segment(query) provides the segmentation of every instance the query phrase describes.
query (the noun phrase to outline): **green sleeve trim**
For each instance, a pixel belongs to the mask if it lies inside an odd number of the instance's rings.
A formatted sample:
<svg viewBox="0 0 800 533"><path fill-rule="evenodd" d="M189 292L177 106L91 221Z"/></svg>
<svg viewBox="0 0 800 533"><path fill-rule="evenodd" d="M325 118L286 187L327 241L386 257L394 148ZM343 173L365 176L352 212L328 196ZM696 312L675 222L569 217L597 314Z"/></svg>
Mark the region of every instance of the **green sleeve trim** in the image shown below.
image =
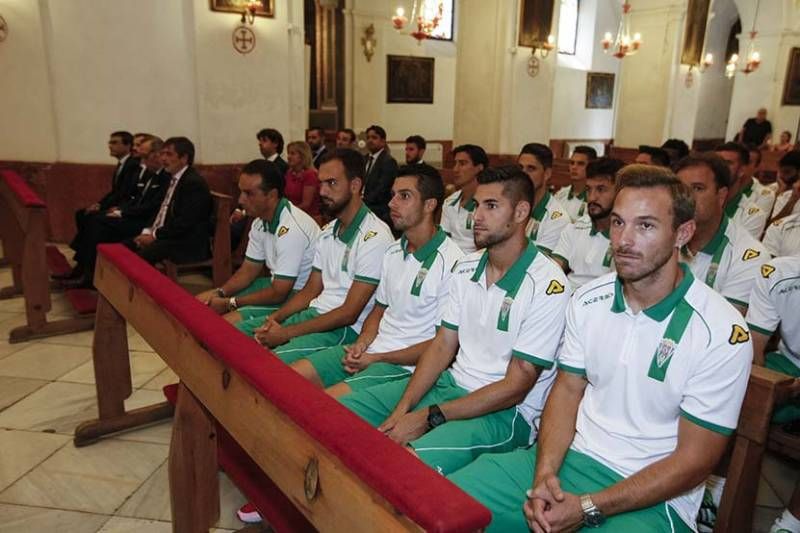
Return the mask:
<svg viewBox="0 0 800 533"><path fill-rule="evenodd" d="M582 368L574 367L560 363L557 364L558 369L577 375L584 377L586 377L586 370Z"/></svg>
<svg viewBox="0 0 800 533"><path fill-rule="evenodd" d="M389 305L380 301L376 299L375 302L376 305L385 309L386 307L387 309Z"/></svg>
<svg viewBox="0 0 800 533"><path fill-rule="evenodd" d="M721 434L725 436L729 436L734 433L735 429L733 429L718 425L712 423L701 419L694 416L681 409L681 415L688 420L693 423L704 428L717 433Z"/></svg>
<svg viewBox="0 0 800 533"><path fill-rule="evenodd" d="M753 330L759 333L768 336L772 336L775 330L771 331L767 329L757 326L749 322L747 322L748 327Z"/></svg>
<svg viewBox="0 0 800 533"><path fill-rule="evenodd" d="M297 280L297 276L289 276L285 275L275 274L274 277L276 279L286 280L293 281Z"/></svg>
<svg viewBox="0 0 800 533"><path fill-rule="evenodd" d="M245 260L256 263L260 263L264 261L260 259L256 259L249 256L245 255Z"/></svg>
<svg viewBox="0 0 800 533"><path fill-rule="evenodd" d="M321 272L321 269L317 267L313 266L312 267L312 271L319 272Z"/></svg>
<svg viewBox="0 0 800 533"><path fill-rule="evenodd" d="M747 307L750 305L746 302L742 301L732 298L728 297L725 298L731 303L735 305L744 306L742 307Z"/></svg>
<svg viewBox="0 0 800 533"><path fill-rule="evenodd" d="M458 331L459 328L458 325L455 325L443 320L441 323L441 326L454 331Z"/></svg>
<svg viewBox="0 0 800 533"><path fill-rule="evenodd" d="M380 281L379 279L372 278L365 276L356 275L354 279L357 281L374 285L378 285Z"/></svg>
<svg viewBox="0 0 800 533"><path fill-rule="evenodd" d="M537 366L541 367L545 369L549 369L553 367L554 362L549 360L544 359L516 350L512 350L512 356L526 361Z"/></svg>

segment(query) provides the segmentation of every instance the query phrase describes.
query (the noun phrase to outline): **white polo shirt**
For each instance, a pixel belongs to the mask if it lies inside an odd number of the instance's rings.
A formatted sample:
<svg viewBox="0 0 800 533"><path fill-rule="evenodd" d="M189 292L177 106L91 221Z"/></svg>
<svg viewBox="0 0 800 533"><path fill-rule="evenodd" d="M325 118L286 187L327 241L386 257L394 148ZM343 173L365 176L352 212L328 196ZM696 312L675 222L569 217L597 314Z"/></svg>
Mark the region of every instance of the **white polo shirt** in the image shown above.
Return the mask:
<svg viewBox="0 0 800 533"><path fill-rule="evenodd" d="M725 213L734 223L738 224L744 228L756 239L760 239L769 218L769 211L761 209L748 193L752 193L752 187L747 187L739 192L725 207Z"/></svg>
<svg viewBox="0 0 800 533"><path fill-rule="evenodd" d="M576 221L586 214L586 200L587 194L585 188L582 193L574 194L572 190L572 184L559 189L556 193L555 197L565 209L572 223Z"/></svg>
<svg viewBox="0 0 800 533"><path fill-rule="evenodd" d="M471 392L504 378L511 358L516 357L544 368L535 385L518 408L535 433L544 403L555 373L552 368L564 328L564 317L570 291L563 271L533 244L529 243L525 251L500 280L488 287L486 283L487 251L470 254L457 263L451 283L449 301L442 320L442 326L457 331L460 346L450 371L458 385Z"/></svg>
<svg viewBox="0 0 800 533"><path fill-rule="evenodd" d="M778 350L800 369L800 321L798 313L800 309L800 256L775 258L763 266L754 286L746 319L750 328L769 337L778 329L781 337Z"/></svg>
<svg viewBox="0 0 800 533"><path fill-rule="evenodd" d="M371 212L366 206L362 205L351 224L340 233L341 224L338 219L327 224L321 232L317 242L312 269L320 271L322 276L323 290L321 294L311 301L309 306L322 313L326 313L340 306L344 303L353 280L376 285L380 282L382 257L388 247L393 241L393 237L387 225ZM356 332L360 332L363 322L374 304L374 294L352 327Z"/></svg>
<svg viewBox="0 0 800 533"><path fill-rule="evenodd" d="M282 198L271 221L266 221L259 218L254 219L251 225L245 259L252 262L265 264L270 273L271 279L294 280L293 290L300 290L306 283L310 274L314 256L316 239L320 232L318 224L305 212L292 204L286 198Z"/></svg>
<svg viewBox="0 0 800 533"><path fill-rule="evenodd" d="M538 246L549 254L555 248L559 241L562 231L571 223L565 209L548 190L532 211L530 219L526 229L526 233L531 240Z"/></svg>
<svg viewBox="0 0 800 533"><path fill-rule="evenodd" d="M565 262L569 269L568 278L574 290L596 278L614 270L613 260L608 231L597 231L588 217L583 217L563 230L558 244L552 252L552 256Z"/></svg>
<svg viewBox="0 0 800 533"><path fill-rule="evenodd" d="M720 293L732 303L747 307L752 286L762 264L770 259L769 253L762 243L753 238L746 230L737 224L731 222L724 216L716 234L706 246L693 257L684 249L680 259L690 267L695 277Z"/></svg>
<svg viewBox="0 0 800 533"><path fill-rule="evenodd" d="M559 369L584 376L588 382L579 407L572 449L588 455L623 476L628 477L674 452L678 441L678 422L681 417L709 430L730 436L736 427L752 364L752 347L743 317L718 294L694 278L684 264L684 279L671 294L650 308L634 313L625 301L622 286L614 272L586 285L576 292L569 305L564 343L558 358ZM687 525L694 523L705 489L702 484L667 502Z"/></svg>
<svg viewBox="0 0 800 533"><path fill-rule="evenodd" d="M767 213L770 214L772 211L776 197L777 182L767 186L761 184L756 178L752 178L747 194L751 200L760 208Z"/></svg>
<svg viewBox="0 0 800 533"><path fill-rule="evenodd" d="M474 198L470 199L463 207L461 203L462 191L457 191L445 199L443 206L441 220L441 226L444 230L462 250L466 255L477 250L474 242L473 223L473 215L477 204Z"/></svg>
<svg viewBox="0 0 800 533"><path fill-rule="evenodd" d="M381 279L376 292L376 304L385 308L379 327L377 336L367 350L368 353L383 353L405 348L433 338L440 323L444 309L447 303L453 266L464 254L440 227L437 232L428 242L413 253L408 252L405 236L389 246L383 258ZM413 372L413 365L404 367Z"/></svg>
<svg viewBox="0 0 800 533"><path fill-rule="evenodd" d="M780 212L786 205L791 197L792 192L791 188L777 195L772 212L771 216L773 217L777 216ZM800 213L800 201L798 201L793 208L791 214L796 214Z"/></svg>
<svg viewBox="0 0 800 533"><path fill-rule="evenodd" d="M762 242L771 254L776 257L800 255L800 214L793 214L775 221L769 225L766 231Z"/></svg>

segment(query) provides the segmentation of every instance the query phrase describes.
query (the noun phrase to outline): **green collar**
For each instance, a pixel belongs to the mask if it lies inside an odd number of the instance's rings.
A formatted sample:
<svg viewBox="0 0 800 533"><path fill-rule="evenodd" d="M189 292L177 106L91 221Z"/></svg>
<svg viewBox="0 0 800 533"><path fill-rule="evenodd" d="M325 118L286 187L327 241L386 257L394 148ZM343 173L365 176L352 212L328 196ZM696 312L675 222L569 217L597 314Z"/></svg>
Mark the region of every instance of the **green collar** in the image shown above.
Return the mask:
<svg viewBox="0 0 800 533"><path fill-rule="evenodd" d="M609 230L605 230L601 231L597 230L595 225L592 221L592 226L590 232L590 236L593 236L599 233L603 235L605 238L610 240L610 235Z"/></svg>
<svg viewBox="0 0 800 533"><path fill-rule="evenodd" d="M726 204L724 209L727 216L733 218L736 213L738 209L743 196L749 196L752 191L752 182L748 184L748 186L744 187Z"/></svg>
<svg viewBox="0 0 800 533"><path fill-rule="evenodd" d="M444 241L447 235L441 227L437 225L437 230L431 238L422 246L417 249L413 254L414 257L417 261L422 262L433 253L437 251L439 247ZM408 256L409 253L407 248L408 244L408 241L404 233L400 240L401 247L404 254L404 258Z"/></svg>
<svg viewBox="0 0 800 533"><path fill-rule="evenodd" d="M362 204L352 222L340 235L339 231L341 224L339 219L336 220L333 230L333 234L335 238L339 238L343 243L350 244L357 233L358 229L366 216L371 211L363 204Z"/></svg>
<svg viewBox="0 0 800 533"><path fill-rule="evenodd" d="M750 197L753 191L753 187L754 185L751 179L746 186L742 188L740 192L746 197Z"/></svg>
<svg viewBox="0 0 800 533"><path fill-rule="evenodd" d="M278 228L280 217L284 209L292 210L288 201L285 197L280 199L275 212L272 218L268 223L264 220L264 229L268 231L273 234L275 234Z"/></svg>
<svg viewBox="0 0 800 533"><path fill-rule="evenodd" d="M725 236L725 233L729 222L728 216L723 216L721 222L717 231L714 236L701 251L701 252L709 254L713 254L716 250Z"/></svg>
<svg viewBox="0 0 800 533"><path fill-rule="evenodd" d="M643 311L645 315L654 320L660 322L667 318L672 312L680 301L684 298L689 288L694 280L692 273L684 263L680 263L680 267L683 271L684 277L680 284L668 295L662 300ZM615 292L613 301L611 311L615 313L620 313L625 311L626 306L624 297L622 284L618 276L615 281Z"/></svg>
<svg viewBox="0 0 800 533"><path fill-rule="evenodd" d="M467 212L473 212L477 204L473 196L463 207ZM460 190L457 196L449 205L452 206L458 206L463 194Z"/></svg>
<svg viewBox="0 0 800 533"><path fill-rule="evenodd" d="M529 241L527 248L509 269L503 277L494 284L507 292L511 291L519 286L524 278L526 272L538 253L538 249L534 243ZM485 270L488 259L488 251L484 251L474 274L471 279L474 282L478 282Z"/></svg>
<svg viewBox="0 0 800 533"><path fill-rule="evenodd" d="M548 202L550 201L551 195L549 191L547 191L540 201L534 208L531 213L531 218L541 222L545 215Z"/></svg>

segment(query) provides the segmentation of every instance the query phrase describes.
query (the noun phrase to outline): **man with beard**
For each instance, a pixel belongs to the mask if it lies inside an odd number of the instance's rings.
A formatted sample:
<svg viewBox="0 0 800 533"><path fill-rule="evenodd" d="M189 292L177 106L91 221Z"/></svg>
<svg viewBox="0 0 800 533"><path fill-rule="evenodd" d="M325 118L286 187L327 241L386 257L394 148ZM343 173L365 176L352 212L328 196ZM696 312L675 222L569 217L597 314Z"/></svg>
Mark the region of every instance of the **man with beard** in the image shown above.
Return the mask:
<svg viewBox="0 0 800 533"><path fill-rule="evenodd" d="M319 170L322 158L322 157L327 151L324 141L325 136L324 129L319 127L313 127L306 130L306 141L312 152L312 162L315 168Z"/></svg>
<svg viewBox="0 0 800 533"><path fill-rule="evenodd" d="M744 228L756 239L760 239L766 225L772 203L769 197L765 197L769 202L769 206L761 200L761 195L755 193L751 177L747 171L750 160L749 151L742 145L730 142L716 147L713 151L727 163L730 173L730 185L725 206L725 214L731 221L740 225Z"/></svg>
<svg viewBox="0 0 800 533"><path fill-rule="evenodd" d="M458 146L452 150L454 161L453 173L454 177L453 184L458 190L445 199L442 211L441 225L444 230L456 243L464 253L471 253L476 250L473 232L473 213L477 204L473 197L477 188L477 175L489 166L488 156L480 146L467 144Z"/></svg>
<svg viewBox="0 0 800 533"><path fill-rule="evenodd" d="M613 270L613 262L609 238L610 215L616 193L615 188L616 173L625 165L621 160L605 157L592 161L588 164L586 185L587 195L587 213L590 220L580 219L562 231L559 242L552 253L553 259L564 269L574 289Z"/></svg>
<svg viewBox="0 0 800 533"><path fill-rule="evenodd" d="M570 185L563 187L556 192L556 197L567 212L571 221L574 222L584 216L586 208L586 170L589 163L597 158L597 153L595 149L589 146L581 145L576 146L569 160Z"/></svg>
<svg viewBox="0 0 800 533"><path fill-rule="evenodd" d="M375 290L380 280L382 256L393 239L389 228L364 205L361 199L363 168L363 158L358 152L347 149L337 149L323 156L319 174L321 211L335 219L324 228L317 239L311 273L305 285L276 311L270 315L262 326L255 329L255 339L272 348L274 353L288 364L305 357L316 351L342 344L349 344L355 341L366 317L373 307Z"/></svg>
<svg viewBox="0 0 800 533"><path fill-rule="evenodd" d="M559 241L561 233L570 223L564 207L550 192L547 185L551 174L553 158L553 154L549 147L538 143L531 143L524 145L517 160L521 168L529 177L534 187L534 202L529 223L526 230L530 239L545 253L550 254Z"/></svg>
<svg viewBox="0 0 800 533"><path fill-rule="evenodd" d="M727 199L731 177L728 164L716 154L698 154L682 159L675 168L678 178L691 190L695 204L696 231L681 253L682 261L686 262L695 277L720 293L745 314L753 284L761 267L770 257L765 247L748 233L746 229L731 221L725 214L724 206Z"/></svg>
<svg viewBox="0 0 800 533"><path fill-rule="evenodd" d="M576 290L568 308L565 340L558 357L558 374L544 410L538 444L534 448L501 455L484 455L470 466L451 475L449 479L488 507L494 515L489 531L515 532L572 531L583 527L614 531L691 531L703 494L702 483L723 455L737 424L752 361L752 349L744 319L718 294L696 278L679 260L679 250L691 239L694 228L692 195L668 169L634 165L621 170L611 218L611 240L616 270Z"/></svg>
<svg viewBox="0 0 800 533"><path fill-rule="evenodd" d="M317 223L306 213L288 201L284 195L284 178L275 164L264 160L253 160L242 169L238 184L240 191L239 202L244 208L248 216L256 217L250 228L247 248L242 266L222 286L199 294L197 298L236 325L238 329L252 336L254 329L262 325L266 316L273 312L295 291L299 291L308 280L314 255L314 246L319 230ZM261 275L264 268L270 273L269 278Z"/></svg>
<svg viewBox="0 0 800 533"><path fill-rule="evenodd" d="M383 258L380 283L377 288L375 305L366 319L356 342L349 346L337 346L313 354L292 364L293 368L316 385L322 387L336 387L328 392L337 396L367 387L410 376L419 357L430 344L440 323L443 309L446 304L454 263L464 255L456 244L434 222L444 198L444 186L438 171L426 165L411 165L401 167L393 185L390 212L395 229L402 232L402 237L388 248Z"/></svg>
<svg viewBox="0 0 800 533"><path fill-rule="evenodd" d="M479 184L475 193L474 232L476 247L487 250L468 255L456 264L441 325L434 340L421 356L411 377L364 389L339 398L343 404L401 445L407 445L424 462L446 475L471 462L482 453L507 451L527 446L536 433L537 423L550 382L551 370L564 327L564 313L569 297L565 275L527 237L525 232L533 199L533 187L527 175L516 167L485 169L478 177Z"/></svg>

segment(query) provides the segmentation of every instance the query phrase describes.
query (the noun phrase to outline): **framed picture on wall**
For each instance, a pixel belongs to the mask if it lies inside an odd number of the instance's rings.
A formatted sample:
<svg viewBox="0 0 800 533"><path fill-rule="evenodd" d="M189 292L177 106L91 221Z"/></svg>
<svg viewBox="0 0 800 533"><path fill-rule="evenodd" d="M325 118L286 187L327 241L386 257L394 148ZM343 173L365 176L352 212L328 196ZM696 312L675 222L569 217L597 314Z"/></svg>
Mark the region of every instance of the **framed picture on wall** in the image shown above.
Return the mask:
<svg viewBox="0 0 800 533"><path fill-rule="evenodd" d="M554 4L553 0L522 0L520 4L519 29L518 32L518 45L528 47L538 47L547 42L547 38L551 33L551 29L554 10Z"/></svg>
<svg viewBox="0 0 800 533"><path fill-rule="evenodd" d="M387 55L387 103L409 103L432 104L434 91L434 58L425 57Z"/></svg>
<svg viewBox="0 0 800 533"><path fill-rule="evenodd" d="M585 108L590 109L611 109L613 104L614 82L616 76L612 73L587 72L587 79Z"/></svg>
<svg viewBox="0 0 800 533"><path fill-rule="evenodd" d="M791 49L788 63L782 101L782 105L786 105L795 106L800 105L800 48L796 47Z"/></svg>
<svg viewBox="0 0 800 533"><path fill-rule="evenodd" d="M210 9L213 11L236 13L241 14L250 7L251 0L210 0ZM270 17L274 17L274 0L258 0L256 3L256 8L254 12L254 16Z"/></svg>

